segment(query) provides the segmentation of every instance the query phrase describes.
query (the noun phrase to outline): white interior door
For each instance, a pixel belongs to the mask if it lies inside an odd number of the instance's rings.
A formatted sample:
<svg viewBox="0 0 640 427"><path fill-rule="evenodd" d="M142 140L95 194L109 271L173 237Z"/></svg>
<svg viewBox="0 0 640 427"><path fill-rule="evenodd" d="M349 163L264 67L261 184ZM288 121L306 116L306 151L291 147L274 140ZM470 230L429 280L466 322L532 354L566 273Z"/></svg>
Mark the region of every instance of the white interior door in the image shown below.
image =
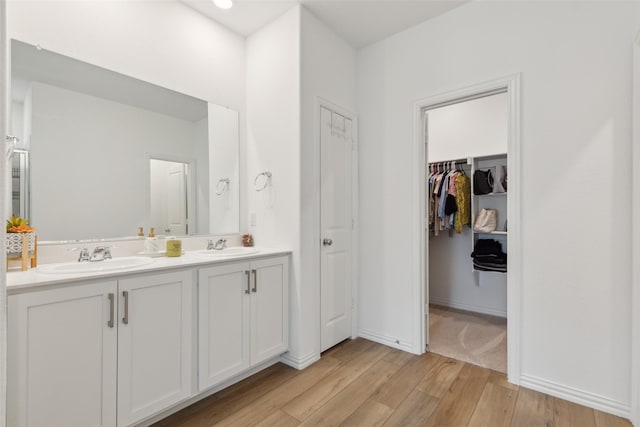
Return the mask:
<svg viewBox="0 0 640 427"><path fill-rule="evenodd" d="M168 198L167 203L168 221L170 234L179 235L187 235L187 197L186 174L186 164L174 162L168 169L167 182Z"/></svg>
<svg viewBox="0 0 640 427"><path fill-rule="evenodd" d="M321 159L321 217L320 221L321 233L321 352L351 336L352 318L352 285L351 281L352 251L351 245L352 223L351 199L352 189L351 173L352 161L352 120L322 106L321 111L320 143Z"/></svg>

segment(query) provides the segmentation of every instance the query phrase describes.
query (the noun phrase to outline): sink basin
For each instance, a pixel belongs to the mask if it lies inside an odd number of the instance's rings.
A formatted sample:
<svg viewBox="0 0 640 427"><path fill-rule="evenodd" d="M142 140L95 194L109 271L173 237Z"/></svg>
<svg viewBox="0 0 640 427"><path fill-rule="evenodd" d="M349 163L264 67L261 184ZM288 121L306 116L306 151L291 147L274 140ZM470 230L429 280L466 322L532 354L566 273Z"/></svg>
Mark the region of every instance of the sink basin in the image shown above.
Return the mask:
<svg viewBox="0 0 640 427"><path fill-rule="evenodd" d="M46 264L37 267L36 271L40 273L61 274L68 274L91 273L128 269L153 263L156 260L146 257L123 257L94 262L76 262L52 264Z"/></svg>
<svg viewBox="0 0 640 427"><path fill-rule="evenodd" d="M211 257L215 258L222 257L238 256L249 255L254 254L259 252L259 249L252 247L230 247L220 250L205 250L193 251L189 253L191 254L203 257Z"/></svg>

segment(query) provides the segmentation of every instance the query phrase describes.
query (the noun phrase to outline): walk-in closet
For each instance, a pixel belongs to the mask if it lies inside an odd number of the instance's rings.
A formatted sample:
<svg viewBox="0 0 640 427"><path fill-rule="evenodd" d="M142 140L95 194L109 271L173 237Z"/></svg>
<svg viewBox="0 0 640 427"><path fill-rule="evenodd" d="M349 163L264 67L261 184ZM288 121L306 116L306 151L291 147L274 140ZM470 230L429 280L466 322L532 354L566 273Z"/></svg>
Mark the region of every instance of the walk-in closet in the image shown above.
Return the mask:
<svg viewBox="0 0 640 427"><path fill-rule="evenodd" d="M508 244L507 201L509 196L507 143L508 133L508 93L498 91L459 101L454 101L427 109L423 117L426 143L426 205L426 258L427 272L425 276L429 306L427 343L429 351L506 373L507 369L507 270Z"/></svg>

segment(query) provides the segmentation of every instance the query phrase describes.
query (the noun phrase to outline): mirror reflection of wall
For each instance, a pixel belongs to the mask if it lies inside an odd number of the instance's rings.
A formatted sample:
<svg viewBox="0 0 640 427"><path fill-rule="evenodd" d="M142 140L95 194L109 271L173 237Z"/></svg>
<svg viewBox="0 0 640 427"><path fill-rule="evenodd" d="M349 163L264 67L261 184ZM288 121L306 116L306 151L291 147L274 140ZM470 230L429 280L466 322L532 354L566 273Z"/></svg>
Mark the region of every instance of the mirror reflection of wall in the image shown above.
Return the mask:
<svg viewBox="0 0 640 427"><path fill-rule="evenodd" d="M238 156L234 156L238 149L234 141L238 141L238 113L233 110L216 105L210 104L208 117L210 133L209 163L210 167L209 182L209 229L211 233L216 234L222 233L226 230L239 230L239 217L236 213L236 208L239 204L239 161Z"/></svg>
<svg viewBox="0 0 640 427"><path fill-rule="evenodd" d="M191 198L190 193L189 167L187 163L154 159L149 159L150 183L149 199L150 209L150 226L155 228L156 233L171 235L188 235L190 214L189 203Z"/></svg>
<svg viewBox="0 0 640 427"><path fill-rule="evenodd" d="M29 175L29 152L26 150L18 149L13 151L13 156L11 160L11 193L12 197L11 210L11 214L25 218L29 218L29 204L28 191L29 185L28 181Z"/></svg>
<svg viewBox="0 0 640 427"><path fill-rule="evenodd" d="M12 91L13 127L21 129L24 143L30 151L31 162L30 175L31 223L37 228L40 241L113 238L135 235L139 226L153 227L149 205L148 164L149 152L163 159L195 159L190 177L194 195L188 202L189 221L169 234L179 235L214 232L234 233L239 231L239 198L226 204L226 215L236 220L216 221L221 227L211 225L209 211L217 206L210 202L210 180L220 174L210 167L210 160L215 159L217 165L238 165L238 121L237 112L179 93L13 40L12 45ZM228 111L236 120L211 120L211 109ZM239 172L236 166L230 173L234 173L231 182L238 186ZM158 227L158 233L163 234L169 227ZM221 144L215 136L230 139ZM213 132L210 126L219 127Z"/></svg>

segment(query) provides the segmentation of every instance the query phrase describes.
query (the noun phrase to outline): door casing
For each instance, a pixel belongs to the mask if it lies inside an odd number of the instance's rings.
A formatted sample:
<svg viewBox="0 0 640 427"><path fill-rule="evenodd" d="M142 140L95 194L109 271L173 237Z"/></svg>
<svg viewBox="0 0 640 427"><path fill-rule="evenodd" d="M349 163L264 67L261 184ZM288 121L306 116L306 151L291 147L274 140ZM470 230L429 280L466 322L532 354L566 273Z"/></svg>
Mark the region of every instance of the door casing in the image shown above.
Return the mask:
<svg viewBox="0 0 640 427"><path fill-rule="evenodd" d="M413 272L412 315L414 322L412 353L423 354L426 349L426 329L428 325L425 308L428 303L427 268L428 245L425 238L426 168L426 157L423 116L425 110L476 98L483 94L506 89L509 104L508 111L508 138L507 145L509 180L510 191L508 197L507 206L509 230L509 260L507 278L509 292L507 298L508 381L519 385L521 372L521 355L520 348L522 276L521 209L521 157L520 126L521 121L520 108L520 86L521 74L517 73L498 79L446 92L415 101L413 109L414 119L414 156L413 171L414 181L413 201L414 227L412 249L413 263L416 267Z"/></svg>

